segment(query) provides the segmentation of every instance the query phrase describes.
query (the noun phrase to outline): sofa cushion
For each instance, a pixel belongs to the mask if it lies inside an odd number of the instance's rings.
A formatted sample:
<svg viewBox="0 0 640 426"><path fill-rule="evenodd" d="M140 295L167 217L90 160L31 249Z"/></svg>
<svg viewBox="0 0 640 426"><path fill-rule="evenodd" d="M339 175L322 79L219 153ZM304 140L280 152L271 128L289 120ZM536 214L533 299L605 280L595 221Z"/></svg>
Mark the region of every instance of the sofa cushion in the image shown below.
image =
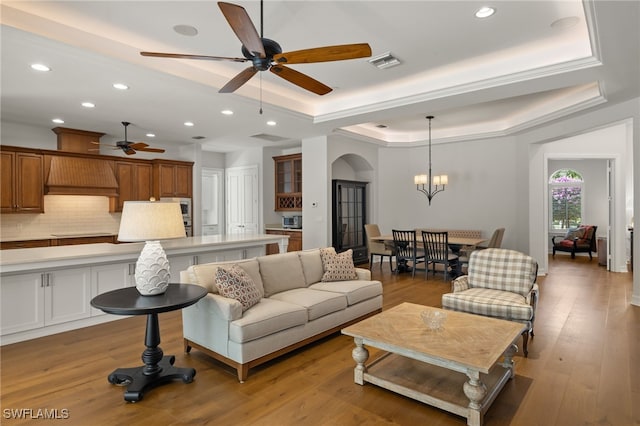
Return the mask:
<svg viewBox="0 0 640 426"><path fill-rule="evenodd" d="M472 313L486 316L524 322L531 320L533 315L533 308L522 295L515 293L498 290L483 288L473 288L459 292L443 294L442 299L442 308Z"/></svg>
<svg viewBox="0 0 640 426"><path fill-rule="evenodd" d="M313 284L308 288L312 289L336 293L340 293L346 296L348 305L350 306L369 299L382 295L383 291L381 281L361 280L355 280L351 281L331 282L322 282Z"/></svg>
<svg viewBox="0 0 640 426"><path fill-rule="evenodd" d="M223 262L217 262L191 266L187 269L191 271L190 274L198 284L206 288L210 293L219 293L216 283L216 272L219 267L229 268L235 264L241 267L249 275L260 292L261 296L264 296L264 291L263 284L260 273L259 264L257 260L255 258L251 259Z"/></svg>
<svg viewBox="0 0 640 426"><path fill-rule="evenodd" d="M307 321L308 314L306 309L301 306L272 299L262 299L261 302L255 305L246 311L241 318L233 321L229 324L229 339L238 343L243 343L266 336L293 327L304 325Z"/></svg>
<svg viewBox="0 0 640 426"><path fill-rule="evenodd" d="M298 253L294 252L257 257L263 284L265 297L269 297L274 294L291 289L306 287L305 279Z"/></svg>
<svg viewBox="0 0 640 426"><path fill-rule="evenodd" d="M314 283L321 281L324 272L322 263L322 259L320 255L320 249L313 249L311 250L299 251L298 253L303 269L306 285L308 286Z"/></svg>
<svg viewBox="0 0 640 426"><path fill-rule="evenodd" d="M347 299L343 294L326 291L322 291L306 288L299 288L275 294L270 298L277 300L302 306L307 310L309 322L313 320L328 314L345 309L347 306Z"/></svg>
<svg viewBox="0 0 640 426"><path fill-rule="evenodd" d="M229 268L218 267L216 274L216 284L220 294L225 297L235 299L241 303L243 312L258 303L261 298L261 294L257 287L249 275L239 265L235 264Z"/></svg>
<svg viewBox="0 0 640 426"><path fill-rule="evenodd" d="M358 278L355 269L352 256L353 251L350 249L341 253L325 253L323 259L323 265L324 273L321 280L323 282L343 281L348 280L353 280Z"/></svg>

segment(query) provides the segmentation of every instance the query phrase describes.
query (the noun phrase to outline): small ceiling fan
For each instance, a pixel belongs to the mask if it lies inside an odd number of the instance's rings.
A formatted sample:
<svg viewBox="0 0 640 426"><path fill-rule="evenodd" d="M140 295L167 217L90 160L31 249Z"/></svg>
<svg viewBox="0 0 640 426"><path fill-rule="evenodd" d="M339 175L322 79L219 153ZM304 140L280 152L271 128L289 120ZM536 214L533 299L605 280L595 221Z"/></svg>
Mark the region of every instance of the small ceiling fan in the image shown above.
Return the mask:
<svg viewBox="0 0 640 426"><path fill-rule="evenodd" d="M137 151L164 153L165 151L164 149L156 148L151 148L148 144L141 142L134 142L128 141L127 136L127 127L132 123L124 121L122 123L124 127L125 137L123 141L117 141L115 146L112 147L115 149L120 149L128 155L136 154ZM96 144L99 144L99 142L92 142Z"/></svg>
<svg viewBox="0 0 640 426"><path fill-rule="evenodd" d="M332 91L331 88L307 75L284 65L292 64L311 63L335 61L371 57L371 47L366 43L329 46L287 52L283 53L281 47L276 41L263 37L263 0L260 4L261 16L261 32L259 36L253 23L244 8L238 5L224 2L218 2L220 9L234 32L242 44L241 52L245 58L224 57L201 55L149 52L141 52L141 56L206 60L245 62L252 62L251 66L240 72L219 90L220 93L232 93L248 81L259 71L270 71L274 74L302 88L319 95L324 95Z"/></svg>

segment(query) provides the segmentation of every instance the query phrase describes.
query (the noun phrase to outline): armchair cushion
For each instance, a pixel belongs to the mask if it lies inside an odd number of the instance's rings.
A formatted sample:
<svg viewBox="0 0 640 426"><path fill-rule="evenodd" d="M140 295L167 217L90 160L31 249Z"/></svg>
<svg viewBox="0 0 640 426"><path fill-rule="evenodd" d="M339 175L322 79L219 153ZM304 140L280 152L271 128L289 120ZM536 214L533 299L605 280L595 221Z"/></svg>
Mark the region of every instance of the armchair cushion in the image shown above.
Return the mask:
<svg viewBox="0 0 640 426"><path fill-rule="evenodd" d="M483 288L473 288L457 293L448 293L443 295L442 303L450 309L492 317L501 318L522 322L530 321L533 316L533 308L522 295L506 291Z"/></svg>

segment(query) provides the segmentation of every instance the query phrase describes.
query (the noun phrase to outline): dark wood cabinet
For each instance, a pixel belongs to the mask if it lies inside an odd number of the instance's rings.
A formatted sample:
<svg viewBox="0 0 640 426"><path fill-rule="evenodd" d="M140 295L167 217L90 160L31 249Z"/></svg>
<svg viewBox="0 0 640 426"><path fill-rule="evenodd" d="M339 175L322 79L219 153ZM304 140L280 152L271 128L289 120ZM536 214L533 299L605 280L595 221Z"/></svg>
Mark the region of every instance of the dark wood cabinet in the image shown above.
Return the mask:
<svg viewBox="0 0 640 426"><path fill-rule="evenodd" d="M366 220L366 188L367 182L343 180L332 180L332 244L338 253L351 249L353 250L353 259L355 264L366 263L368 259L364 227Z"/></svg>
<svg viewBox="0 0 640 426"><path fill-rule="evenodd" d="M44 163L42 154L3 150L0 154L0 162L2 182L0 213L44 213Z"/></svg>
<svg viewBox="0 0 640 426"><path fill-rule="evenodd" d="M147 162L121 161L115 161L115 173L119 189L118 196L111 199L113 201L111 211L121 212L125 201L148 201L153 195L153 180L152 165Z"/></svg>
<svg viewBox="0 0 640 426"><path fill-rule="evenodd" d="M185 162L175 162L167 160L153 160L153 193L156 198L165 197L169 197L192 198L192 163L185 164Z"/></svg>
<svg viewBox="0 0 640 426"><path fill-rule="evenodd" d="M299 251L302 250L302 231L271 230L265 230L266 234L284 235L288 235L289 237L287 252ZM268 244L266 248L266 253L267 255L279 253L279 244Z"/></svg>
<svg viewBox="0 0 640 426"><path fill-rule="evenodd" d="M292 155L279 156L273 157L275 164L275 211L302 211L302 154L290 154Z"/></svg>

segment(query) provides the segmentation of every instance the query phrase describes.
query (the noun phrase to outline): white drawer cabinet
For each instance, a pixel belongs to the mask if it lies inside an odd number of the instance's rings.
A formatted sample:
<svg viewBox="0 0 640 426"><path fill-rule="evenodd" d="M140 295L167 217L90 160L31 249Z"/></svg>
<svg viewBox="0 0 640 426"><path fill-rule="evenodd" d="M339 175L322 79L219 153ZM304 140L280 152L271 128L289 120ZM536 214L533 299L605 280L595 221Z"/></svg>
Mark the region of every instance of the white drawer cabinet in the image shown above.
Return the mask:
<svg viewBox="0 0 640 426"><path fill-rule="evenodd" d="M130 286L135 286L135 263L118 263L116 264L110 264L94 266L91 267L91 292L92 298L100 294L110 291ZM106 315L102 310L91 307L91 316Z"/></svg>
<svg viewBox="0 0 640 426"><path fill-rule="evenodd" d="M0 296L2 309L0 331L3 335L90 317L90 301L91 297L90 286L91 275L89 267L84 268L72 268L47 272L4 276L0 285Z"/></svg>

